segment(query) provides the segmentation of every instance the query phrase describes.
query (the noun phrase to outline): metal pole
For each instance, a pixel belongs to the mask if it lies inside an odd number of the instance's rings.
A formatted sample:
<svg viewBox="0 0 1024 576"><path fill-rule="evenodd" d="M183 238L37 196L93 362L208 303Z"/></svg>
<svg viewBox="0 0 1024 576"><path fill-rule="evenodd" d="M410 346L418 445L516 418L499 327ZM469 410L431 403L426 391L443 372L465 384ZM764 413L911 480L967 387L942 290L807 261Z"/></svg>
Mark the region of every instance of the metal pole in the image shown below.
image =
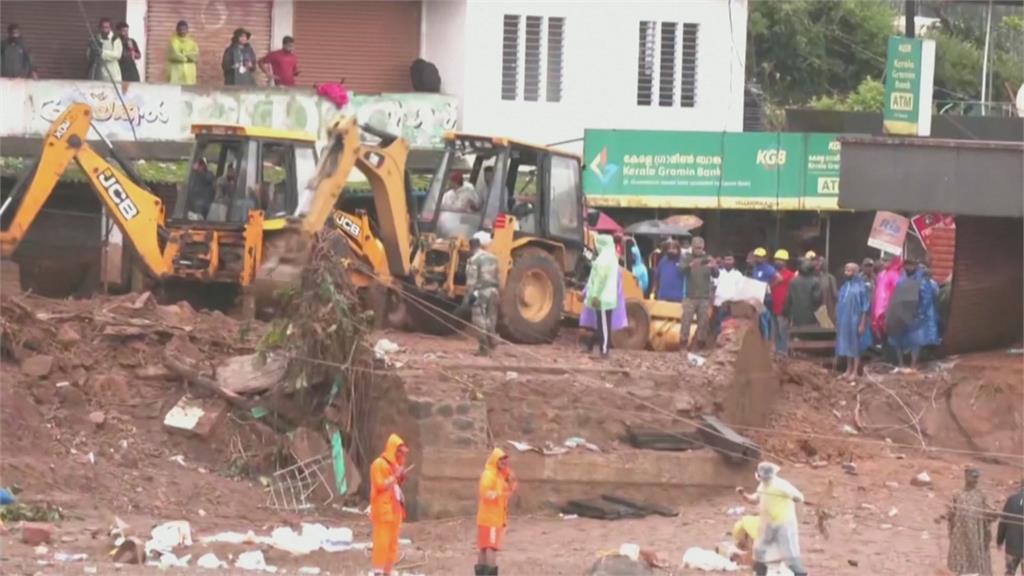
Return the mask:
<svg viewBox="0 0 1024 576"><path fill-rule="evenodd" d="M914 38L916 34L915 22L916 10L916 0L906 0L905 5L905 36L909 38Z"/></svg>
<svg viewBox="0 0 1024 576"><path fill-rule="evenodd" d="M825 258L826 266L831 266L832 264L830 257L830 247L831 225L831 220L830 215L826 214L824 215L826 226L825 253Z"/></svg>
<svg viewBox="0 0 1024 576"><path fill-rule="evenodd" d="M983 66L981 82L981 94L982 116L987 115L987 83L988 69L989 53L991 30L993 6L993 0L989 0L983 57Z"/></svg>

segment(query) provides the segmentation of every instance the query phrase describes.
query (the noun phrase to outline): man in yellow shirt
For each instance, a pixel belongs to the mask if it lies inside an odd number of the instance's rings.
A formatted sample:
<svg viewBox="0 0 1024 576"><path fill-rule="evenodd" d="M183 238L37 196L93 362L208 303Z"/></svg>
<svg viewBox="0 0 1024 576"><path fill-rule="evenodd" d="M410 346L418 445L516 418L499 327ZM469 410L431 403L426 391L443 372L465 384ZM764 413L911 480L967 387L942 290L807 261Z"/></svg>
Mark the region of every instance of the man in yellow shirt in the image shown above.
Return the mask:
<svg viewBox="0 0 1024 576"><path fill-rule="evenodd" d="M804 501L804 495L790 483L778 476L779 466L768 462L763 462L758 465L755 476L759 482L756 493L749 495L741 486L736 490L748 502L759 506L760 525L754 547L754 571L756 576L766 576L768 569L767 562L784 562L795 576L806 576L806 572L800 559L798 528L795 503Z"/></svg>

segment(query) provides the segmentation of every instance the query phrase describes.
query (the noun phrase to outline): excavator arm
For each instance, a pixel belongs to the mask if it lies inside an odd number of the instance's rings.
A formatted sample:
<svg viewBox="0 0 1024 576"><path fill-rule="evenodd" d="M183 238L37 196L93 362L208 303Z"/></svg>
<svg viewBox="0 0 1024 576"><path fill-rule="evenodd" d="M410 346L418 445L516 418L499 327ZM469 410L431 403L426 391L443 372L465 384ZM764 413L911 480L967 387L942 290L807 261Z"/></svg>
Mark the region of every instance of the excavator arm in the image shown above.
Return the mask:
<svg viewBox="0 0 1024 576"><path fill-rule="evenodd" d="M42 152L35 165L16 187L0 209L0 216L5 225L0 232L0 245L3 257L10 257L24 238L64 172L72 161L78 164L92 188L124 236L133 247L150 274L159 279L170 272L170 264L164 260L160 245L160 235L164 220L164 208L161 200L138 184L96 152L86 141L91 124L91 109L87 104L75 103L55 120L45 138ZM7 209L14 210L8 224Z"/></svg>
<svg viewBox="0 0 1024 576"><path fill-rule="evenodd" d="M409 148L404 139L367 127L362 128L382 140L379 146L362 145L359 128L352 116L337 121L329 128L332 138L321 158L316 175L310 185L313 195L309 208L303 216L303 229L311 235L322 229L332 215L352 169L356 168L365 175L371 186L378 223L379 237L390 276L404 277L409 274L411 261L410 209L405 173Z"/></svg>

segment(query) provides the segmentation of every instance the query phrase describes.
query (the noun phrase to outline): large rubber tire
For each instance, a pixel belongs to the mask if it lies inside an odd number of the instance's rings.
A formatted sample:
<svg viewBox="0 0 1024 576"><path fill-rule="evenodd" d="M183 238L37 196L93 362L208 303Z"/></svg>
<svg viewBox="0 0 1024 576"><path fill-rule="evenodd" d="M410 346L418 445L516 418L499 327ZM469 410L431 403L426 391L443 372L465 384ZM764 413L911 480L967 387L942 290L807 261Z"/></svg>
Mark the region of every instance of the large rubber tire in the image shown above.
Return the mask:
<svg viewBox="0 0 1024 576"><path fill-rule="evenodd" d="M628 327L612 333L612 345L614 349L633 350L643 350L647 348L650 330L650 318L644 303L638 300L630 300L625 303L628 322Z"/></svg>
<svg viewBox="0 0 1024 576"><path fill-rule="evenodd" d="M526 248L513 255L514 260L500 299L499 330L503 336L514 342L529 344L548 343L557 336L563 313L565 290L564 274L561 268L551 255L538 248Z"/></svg>

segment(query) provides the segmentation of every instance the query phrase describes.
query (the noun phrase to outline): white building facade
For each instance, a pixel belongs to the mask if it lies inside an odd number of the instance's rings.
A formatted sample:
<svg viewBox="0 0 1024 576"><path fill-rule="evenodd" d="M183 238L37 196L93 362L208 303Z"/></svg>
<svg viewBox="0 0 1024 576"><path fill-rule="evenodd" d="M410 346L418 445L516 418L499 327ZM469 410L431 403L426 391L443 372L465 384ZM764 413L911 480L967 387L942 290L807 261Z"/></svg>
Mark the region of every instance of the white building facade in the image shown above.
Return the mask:
<svg viewBox="0 0 1024 576"><path fill-rule="evenodd" d="M421 57L436 64L442 77L442 91L460 97L461 129L466 132L507 136L540 144L566 143L561 147L582 151L582 136L586 128L742 131L747 0L523 1L448 0L423 2Z"/></svg>

